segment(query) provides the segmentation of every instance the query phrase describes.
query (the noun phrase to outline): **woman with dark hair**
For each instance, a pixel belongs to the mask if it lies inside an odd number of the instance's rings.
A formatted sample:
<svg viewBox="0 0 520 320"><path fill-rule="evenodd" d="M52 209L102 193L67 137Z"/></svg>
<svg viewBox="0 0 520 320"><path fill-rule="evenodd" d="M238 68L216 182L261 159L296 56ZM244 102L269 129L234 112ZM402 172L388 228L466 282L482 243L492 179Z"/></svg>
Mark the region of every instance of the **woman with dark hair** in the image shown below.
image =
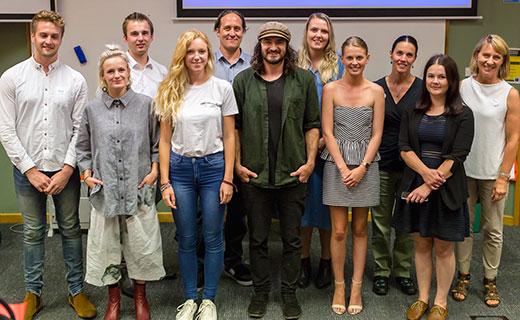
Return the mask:
<svg viewBox="0 0 520 320"><path fill-rule="evenodd" d="M432 250L435 250L435 262L437 289L434 304L429 313L428 319L446 319L448 315L447 306L447 298L449 289L455 270L454 241L463 241L469 234L469 218L466 200L468 196L465 172L463 163L471 147L474 131L473 115L470 109L462 104L459 94L459 79L457 67L453 59L446 55L439 54L430 58L424 68L422 93L417 107L406 111L401 121L399 144L401 155L407 166L404 170L392 224L397 231L413 233L416 248L415 255L416 273L420 297L407 309L407 319L411 320L420 319L428 308L430 285L432 274Z"/></svg>
<svg viewBox="0 0 520 320"><path fill-rule="evenodd" d="M401 180L404 164L400 159L398 143L399 130L402 114L407 110L415 107L419 98L423 81L410 73L417 56L418 44L414 37L407 35L401 35L393 42L390 53L390 60L392 67L390 74L376 81L378 85L382 86L385 92L385 116L382 140L379 150L380 158L379 164L380 188L380 205L371 208L372 226L372 250L375 263L373 287L373 292L379 295L387 295L389 287L388 283L391 273L395 278L396 282L401 291L406 294L411 295L416 294L416 288L411 277L411 268L413 252L413 241L409 234L396 232L393 247L391 241L391 221L395 200L395 196Z"/></svg>

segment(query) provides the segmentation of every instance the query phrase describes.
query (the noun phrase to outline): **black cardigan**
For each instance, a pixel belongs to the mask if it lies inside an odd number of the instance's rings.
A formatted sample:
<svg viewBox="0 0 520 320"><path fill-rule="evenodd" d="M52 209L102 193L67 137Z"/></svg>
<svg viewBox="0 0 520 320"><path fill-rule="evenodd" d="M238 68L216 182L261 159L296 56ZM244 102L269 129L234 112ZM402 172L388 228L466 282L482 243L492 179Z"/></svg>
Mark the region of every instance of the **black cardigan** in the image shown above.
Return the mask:
<svg viewBox="0 0 520 320"><path fill-rule="evenodd" d="M451 210L458 210L468 198L467 183L466 176L463 164L471 148L474 134L474 120L472 110L468 107L463 105L463 110L460 114L447 116L445 138L442 146L441 155L442 159L450 159L454 161L453 165L451 169L452 174L439 189L442 201ZM421 150L417 131L418 125L425 113L421 110L410 108L404 113L401 121L399 139L399 145L400 151L413 151L419 156ZM418 173L406 166L404 170L401 184L398 195L405 191L409 191Z"/></svg>

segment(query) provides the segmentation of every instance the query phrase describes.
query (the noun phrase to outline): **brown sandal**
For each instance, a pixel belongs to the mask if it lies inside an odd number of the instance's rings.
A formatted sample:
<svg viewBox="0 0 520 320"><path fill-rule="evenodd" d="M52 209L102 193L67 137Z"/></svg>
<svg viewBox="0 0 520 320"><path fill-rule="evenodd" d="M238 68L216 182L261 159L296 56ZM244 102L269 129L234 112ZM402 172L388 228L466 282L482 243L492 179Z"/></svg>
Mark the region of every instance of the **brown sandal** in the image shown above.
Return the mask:
<svg viewBox="0 0 520 320"><path fill-rule="evenodd" d="M500 305L501 301L500 296L499 296L496 284L496 278L492 279L490 279L484 278L485 295L484 300L485 304L489 307L494 308ZM496 303L492 303L491 301L496 301Z"/></svg>
<svg viewBox="0 0 520 320"><path fill-rule="evenodd" d="M469 291L470 281L471 277L469 273L465 274L459 273L455 287L451 290L452 298L456 301L461 302L465 300L467 296Z"/></svg>

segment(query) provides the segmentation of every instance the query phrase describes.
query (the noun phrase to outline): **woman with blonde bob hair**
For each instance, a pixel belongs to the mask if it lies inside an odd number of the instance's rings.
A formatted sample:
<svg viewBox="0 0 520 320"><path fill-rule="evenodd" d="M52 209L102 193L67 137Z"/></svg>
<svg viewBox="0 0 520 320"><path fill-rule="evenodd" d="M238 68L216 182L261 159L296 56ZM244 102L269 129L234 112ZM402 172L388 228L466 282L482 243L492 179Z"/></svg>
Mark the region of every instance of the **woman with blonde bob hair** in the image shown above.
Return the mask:
<svg viewBox="0 0 520 320"><path fill-rule="evenodd" d="M231 84L213 76L213 52L207 36L198 30L191 29L183 33L178 39L168 74L159 87L156 99L156 111L160 118L160 137L159 150L162 199L167 206L171 208L175 219L179 244L179 263L186 301L178 307L177 319L192 319L196 312L198 319L218 319L214 302L218 283L224 264L223 226L225 204L229 202L233 193L234 141L234 116L238 111ZM202 225L205 248L204 267L204 286L201 306L197 307L197 257L196 253L197 231L197 213L199 205L202 212Z"/></svg>
<svg viewBox="0 0 520 320"><path fill-rule="evenodd" d="M330 248L331 225L328 207L324 205L322 200L323 186L323 173L324 161L318 156L316 160L316 165L308 183L308 190L304 214L301 221L301 228L302 246L300 276L298 282L299 288L305 288L310 284L312 272L310 258L310 251L313 228L319 229L321 248L321 257L317 276L315 280L315 286L320 289L330 286L332 276ZM337 55L333 27L330 19L325 13L314 13L309 16L306 24L302 47L298 55L298 66L311 72L314 78L318 95L320 111L322 94L324 85L340 78L343 73L343 65ZM319 141L319 152L324 148L325 144L323 137Z"/></svg>
<svg viewBox="0 0 520 320"><path fill-rule="evenodd" d="M104 320L116 320L120 318L120 289L117 282L121 279L121 273L117 266L121 264L122 256L125 260L129 276L134 282L134 295L136 319L141 320L151 319L145 291L145 281L160 280L165 274L162 257L162 247L159 223L156 213L155 200L155 185L158 175L158 160L159 124L153 111L152 98L135 92L130 87L130 70L126 54L115 46L111 46L100 55L99 68L99 78L102 91L95 99L87 104L79 131L78 140L76 147L78 166L83 174L84 181L91 190L89 199L92 206L87 247L87 263L86 282L98 286L108 286L108 305Z"/></svg>
<svg viewBox="0 0 520 320"><path fill-rule="evenodd" d="M509 46L499 35L490 34L482 37L476 45L472 55L470 65L473 75L462 81L460 91L462 99L474 113L475 123L475 136L471 150L465 162L469 195L468 203L470 215L470 226L473 225L475 204L479 198L482 208L481 220L483 235L483 256L484 276L483 283L485 291L484 303L490 307L496 307L501 303L496 284L496 279L500 262L503 240L503 218L512 167L517 154L520 135L520 99L518 91L504 80L508 76L509 62ZM470 236L456 246L456 254L459 273L455 286L452 290L452 297L457 301L463 301L468 296L470 281L470 263L472 259L473 235L472 230Z"/></svg>

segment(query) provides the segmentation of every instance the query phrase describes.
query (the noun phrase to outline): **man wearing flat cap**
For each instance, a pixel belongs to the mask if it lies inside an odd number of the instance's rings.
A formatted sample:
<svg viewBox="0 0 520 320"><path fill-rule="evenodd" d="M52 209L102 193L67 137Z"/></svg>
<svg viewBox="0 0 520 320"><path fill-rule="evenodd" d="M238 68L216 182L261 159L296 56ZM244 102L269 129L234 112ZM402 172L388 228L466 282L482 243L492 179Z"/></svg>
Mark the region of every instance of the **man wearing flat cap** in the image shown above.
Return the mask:
<svg viewBox="0 0 520 320"><path fill-rule="evenodd" d="M312 76L309 72L296 66L296 53L290 46L291 33L284 24L277 22L268 22L260 27L250 69L246 69L235 77L233 85L239 111L236 121L237 149L235 172L243 183L244 206L247 212L250 241L250 255L254 294L248 308L249 317L260 318L265 315L271 287L270 280L271 265L268 255L268 238L273 208L277 208L280 222L280 232L283 244L281 283L282 308L285 319L298 319L302 312L295 294L300 265L300 254L301 242L299 232L301 216L303 214L308 180L313 170L318 144L320 121L317 94Z"/></svg>

